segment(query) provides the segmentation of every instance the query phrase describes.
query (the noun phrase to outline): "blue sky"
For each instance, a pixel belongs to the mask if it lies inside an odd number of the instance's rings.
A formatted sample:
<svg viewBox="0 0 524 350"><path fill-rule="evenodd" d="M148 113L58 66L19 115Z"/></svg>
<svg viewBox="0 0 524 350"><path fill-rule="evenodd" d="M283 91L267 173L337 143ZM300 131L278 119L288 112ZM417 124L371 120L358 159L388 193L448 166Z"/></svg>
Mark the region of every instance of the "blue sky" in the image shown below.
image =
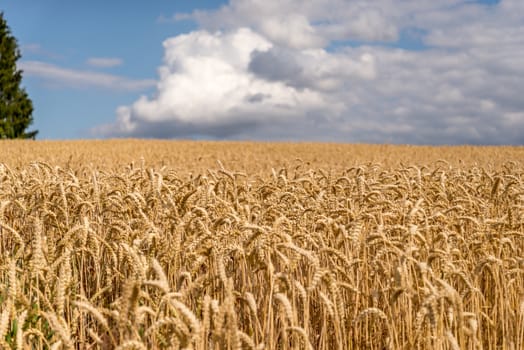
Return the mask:
<svg viewBox="0 0 524 350"><path fill-rule="evenodd" d="M483 1L444 0L440 1L287 0L181 1L91 1L87 2L3 0L0 8L19 43L23 57L18 64L24 71L23 83L34 103L34 125L41 139L108 138L119 137L284 140L433 144L524 144L524 105L519 91L524 91L524 5L521 0Z"/></svg>
<svg viewBox="0 0 524 350"><path fill-rule="evenodd" d="M23 56L21 61L34 61L45 62L66 69L115 75L135 80L155 79L163 56L162 41L169 37L195 29L196 25L192 21L169 22L158 21L161 16L172 16L173 12L190 12L194 6L211 9L220 6L221 1L128 1L124 7L122 2L96 0L87 2L73 2L62 0L37 1L33 0L3 0L0 8L18 42ZM89 128L112 119L117 106L131 103L141 93L153 92L152 88L135 91L122 91L118 89L94 87L80 82L68 83L25 74L23 83L33 101L35 109L33 127L39 130L39 138L51 139L90 138ZM88 60L93 58L116 58L122 60L121 64L111 67L97 67L89 64Z"/></svg>

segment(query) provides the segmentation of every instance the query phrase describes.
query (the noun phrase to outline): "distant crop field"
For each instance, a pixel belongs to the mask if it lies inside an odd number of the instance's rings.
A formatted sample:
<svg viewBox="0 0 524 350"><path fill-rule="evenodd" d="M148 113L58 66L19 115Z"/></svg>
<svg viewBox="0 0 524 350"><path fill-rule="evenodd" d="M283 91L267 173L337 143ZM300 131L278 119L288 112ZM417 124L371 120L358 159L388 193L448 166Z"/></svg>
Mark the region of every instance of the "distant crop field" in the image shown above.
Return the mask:
<svg viewBox="0 0 524 350"><path fill-rule="evenodd" d="M0 349L444 349L524 349L524 147L431 147L366 145L118 140L114 141L0 141Z"/></svg>

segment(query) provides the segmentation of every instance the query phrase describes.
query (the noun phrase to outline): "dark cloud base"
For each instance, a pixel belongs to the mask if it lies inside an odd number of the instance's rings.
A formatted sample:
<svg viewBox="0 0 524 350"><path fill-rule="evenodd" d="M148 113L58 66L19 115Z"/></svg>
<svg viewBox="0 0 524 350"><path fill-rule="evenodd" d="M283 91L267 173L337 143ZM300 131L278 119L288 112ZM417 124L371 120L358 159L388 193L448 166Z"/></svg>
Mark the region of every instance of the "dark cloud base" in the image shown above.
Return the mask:
<svg viewBox="0 0 524 350"><path fill-rule="evenodd" d="M510 133L501 133L495 128L481 135L473 136L463 133L459 130L451 132L445 129L445 123L428 130L419 128L417 132L400 131L392 132L357 127L353 129L338 130L322 120L323 118L315 118L310 115L310 119L303 119L299 123L284 122L268 124L255 121L249 121L226 123L219 125L208 125L185 123L174 121L149 123L141 121L133 132L113 132L103 135L107 137L162 139L226 140L282 141L288 141L292 142L303 141L354 143L394 144L438 145L524 145L524 135L517 130Z"/></svg>

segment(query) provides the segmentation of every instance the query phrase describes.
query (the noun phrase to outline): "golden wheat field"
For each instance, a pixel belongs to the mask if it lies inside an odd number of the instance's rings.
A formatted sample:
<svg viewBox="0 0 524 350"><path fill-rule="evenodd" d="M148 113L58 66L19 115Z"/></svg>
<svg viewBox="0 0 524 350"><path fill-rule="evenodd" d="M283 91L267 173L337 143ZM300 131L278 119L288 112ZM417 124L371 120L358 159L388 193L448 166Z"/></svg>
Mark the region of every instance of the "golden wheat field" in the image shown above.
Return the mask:
<svg viewBox="0 0 524 350"><path fill-rule="evenodd" d="M116 141L0 141L0 349L368 349L524 349L524 147L429 147L364 145L120 140Z"/></svg>

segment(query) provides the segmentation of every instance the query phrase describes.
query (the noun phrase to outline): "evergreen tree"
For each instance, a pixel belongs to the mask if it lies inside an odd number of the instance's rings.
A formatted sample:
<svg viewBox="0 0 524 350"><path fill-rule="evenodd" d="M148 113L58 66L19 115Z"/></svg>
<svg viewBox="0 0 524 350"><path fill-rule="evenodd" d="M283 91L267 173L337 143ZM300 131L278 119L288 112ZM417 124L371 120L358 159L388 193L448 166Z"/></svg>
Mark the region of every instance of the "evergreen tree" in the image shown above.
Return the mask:
<svg viewBox="0 0 524 350"><path fill-rule="evenodd" d="M33 121L32 115L33 109L32 102L24 89L20 87L22 76L22 71L17 69L16 62L21 56L20 52L17 45L17 40L12 35L2 12L0 12L0 138L34 138L39 131L34 131L26 132L26 130Z"/></svg>

